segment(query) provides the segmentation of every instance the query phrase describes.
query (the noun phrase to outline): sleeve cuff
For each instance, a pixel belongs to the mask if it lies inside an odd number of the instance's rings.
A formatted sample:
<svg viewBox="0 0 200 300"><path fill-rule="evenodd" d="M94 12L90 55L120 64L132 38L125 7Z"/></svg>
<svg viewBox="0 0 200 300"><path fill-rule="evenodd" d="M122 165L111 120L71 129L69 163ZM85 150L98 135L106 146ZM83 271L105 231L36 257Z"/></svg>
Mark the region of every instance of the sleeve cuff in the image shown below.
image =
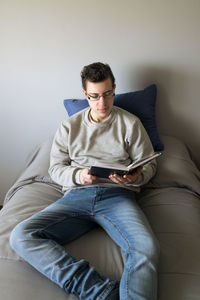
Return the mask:
<svg viewBox="0 0 200 300"><path fill-rule="evenodd" d="M79 185L81 185L80 178L80 174L82 170L83 169L79 169L76 171L75 178L75 183Z"/></svg>

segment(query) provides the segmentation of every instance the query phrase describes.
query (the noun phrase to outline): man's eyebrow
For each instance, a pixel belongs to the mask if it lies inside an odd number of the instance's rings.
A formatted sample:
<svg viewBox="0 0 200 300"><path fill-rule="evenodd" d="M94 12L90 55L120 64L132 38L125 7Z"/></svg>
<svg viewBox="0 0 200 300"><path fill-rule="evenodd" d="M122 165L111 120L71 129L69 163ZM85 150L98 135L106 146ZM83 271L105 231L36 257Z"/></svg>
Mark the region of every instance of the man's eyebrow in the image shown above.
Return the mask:
<svg viewBox="0 0 200 300"><path fill-rule="evenodd" d="M98 93L90 92L88 92L88 94L99 95ZM108 90L104 92L103 93L103 94L109 92L113 91L112 90L111 88L110 90Z"/></svg>
<svg viewBox="0 0 200 300"><path fill-rule="evenodd" d="M88 94L96 95L100 95L98 93L90 92L88 92Z"/></svg>

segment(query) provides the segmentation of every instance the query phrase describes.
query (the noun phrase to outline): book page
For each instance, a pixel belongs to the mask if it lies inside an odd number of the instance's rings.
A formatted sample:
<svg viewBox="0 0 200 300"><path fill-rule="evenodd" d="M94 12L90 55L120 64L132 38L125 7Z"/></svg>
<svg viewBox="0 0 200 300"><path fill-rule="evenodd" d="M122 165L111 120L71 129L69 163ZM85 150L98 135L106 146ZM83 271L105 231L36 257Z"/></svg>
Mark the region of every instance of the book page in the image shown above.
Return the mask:
<svg viewBox="0 0 200 300"><path fill-rule="evenodd" d="M149 162L162 154L161 152L157 152L147 156L146 156L141 159L134 161L130 164L127 167L122 164L118 163L112 163L106 162L102 160L96 161L93 166L98 167L105 168L128 171L135 168L143 165Z"/></svg>
<svg viewBox="0 0 200 300"><path fill-rule="evenodd" d="M144 157L141 159L137 160L132 163L127 167L129 170L143 165L147 163L156 158L162 154L161 152L156 152L158 153L153 153L152 155Z"/></svg>

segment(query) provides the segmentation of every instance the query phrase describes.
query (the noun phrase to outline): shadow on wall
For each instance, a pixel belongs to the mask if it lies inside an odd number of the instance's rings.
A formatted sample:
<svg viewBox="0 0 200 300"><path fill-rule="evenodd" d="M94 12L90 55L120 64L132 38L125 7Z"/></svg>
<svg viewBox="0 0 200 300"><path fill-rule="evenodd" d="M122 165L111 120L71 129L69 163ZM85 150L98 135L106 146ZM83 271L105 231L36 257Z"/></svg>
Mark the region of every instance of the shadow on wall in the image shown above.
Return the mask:
<svg viewBox="0 0 200 300"><path fill-rule="evenodd" d="M198 101L198 92L200 79L197 74L191 73L186 69L183 68L178 70L173 67L166 66L158 67L153 66L137 67L134 66L127 77L130 80L129 87L134 81L134 85L141 89L153 83L157 84L157 94L156 115L159 134L171 135L180 138L186 143L190 150L194 160L200 168L199 154L200 147L197 128L200 128L200 120L198 114L199 109L200 109Z"/></svg>

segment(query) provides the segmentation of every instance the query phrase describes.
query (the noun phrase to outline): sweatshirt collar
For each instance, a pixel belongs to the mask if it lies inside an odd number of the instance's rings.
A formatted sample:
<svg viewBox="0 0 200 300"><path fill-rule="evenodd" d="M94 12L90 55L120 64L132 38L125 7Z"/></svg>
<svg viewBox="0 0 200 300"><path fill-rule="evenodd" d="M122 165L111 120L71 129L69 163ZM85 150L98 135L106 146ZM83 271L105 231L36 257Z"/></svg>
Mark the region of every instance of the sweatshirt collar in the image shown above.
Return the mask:
<svg viewBox="0 0 200 300"><path fill-rule="evenodd" d="M86 109L85 112L85 118L84 118L86 123L90 126L93 125L93 126L102 127L106 126L112 122L114 118L115 112L115 111L114 107L113 107L107 119L102 122L96 122L91 119L90 112L90 108Z"/></svg>

